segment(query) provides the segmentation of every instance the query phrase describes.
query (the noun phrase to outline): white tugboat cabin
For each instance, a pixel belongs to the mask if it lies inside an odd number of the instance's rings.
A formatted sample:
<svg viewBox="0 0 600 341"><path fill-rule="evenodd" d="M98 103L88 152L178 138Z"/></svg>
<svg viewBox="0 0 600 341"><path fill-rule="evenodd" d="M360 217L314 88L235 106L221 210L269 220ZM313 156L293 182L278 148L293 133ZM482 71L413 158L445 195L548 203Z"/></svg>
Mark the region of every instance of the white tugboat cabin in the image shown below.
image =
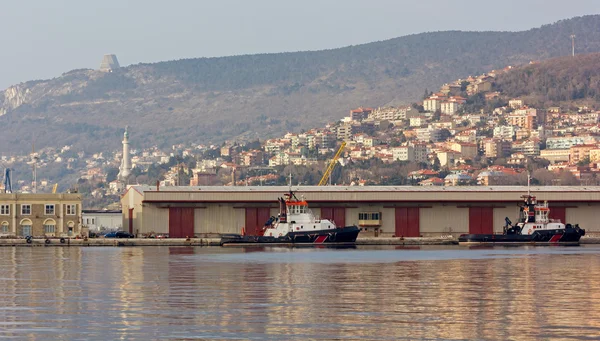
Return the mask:
<svg viewBox="0 0 600 341"><path fill-rule="evenodd" d="M292 232L311 232L331 230L335 230L337 227L335 223L327 219L320 219L314 215L312 211L308 208L308 204L304 198L299 201L291 190L289 194L284 194L285 198L279 198L279 206L280 211L277 217L271 217L265 226L263 236L281 237L285 236Z"/></svg>
<svg viewBox="0 0 600 341"><path fill-rule="evenodd" d="M546 200L544 203L538 203L536 197L528 195L523 197L524 201L524 205L521 207L519 219L517 226L521 228L521 234L525 234L530 235L539 230L552 230L565 229L566 227L564 223L557 219L550 219L549 217L550 209Z"/></svg>

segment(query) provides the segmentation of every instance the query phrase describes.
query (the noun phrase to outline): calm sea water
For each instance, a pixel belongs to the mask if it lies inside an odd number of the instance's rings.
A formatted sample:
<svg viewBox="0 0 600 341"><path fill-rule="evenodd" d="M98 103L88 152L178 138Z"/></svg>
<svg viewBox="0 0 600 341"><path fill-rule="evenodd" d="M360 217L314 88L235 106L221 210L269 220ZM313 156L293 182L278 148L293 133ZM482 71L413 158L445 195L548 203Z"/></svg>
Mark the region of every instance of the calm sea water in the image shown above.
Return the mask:
<svg viewBox="0 0 600 341"><path fill-rule="evenodd" d="M600 339L600 246L575 247L524 247L473 249L462 247L401 247L342 249L280 248L225 248L159 247L114 248L42 247L0 248L0 339L58 340L178 340L182 339L289 340L579 340Z"/></svg>

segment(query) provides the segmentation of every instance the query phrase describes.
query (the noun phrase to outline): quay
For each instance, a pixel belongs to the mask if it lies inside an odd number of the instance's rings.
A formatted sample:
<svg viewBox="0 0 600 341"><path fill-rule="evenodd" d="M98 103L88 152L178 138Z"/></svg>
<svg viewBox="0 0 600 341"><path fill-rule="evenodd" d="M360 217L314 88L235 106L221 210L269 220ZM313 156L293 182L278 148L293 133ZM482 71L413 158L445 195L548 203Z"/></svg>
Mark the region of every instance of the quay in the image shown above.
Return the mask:
<svg viewBox="0 0 600 341"><path fill-rule="evenodd" d="M332 221L338 226L357 225L361 230L359 239L374 238L373 243L401 245L423 238L423 243L443 238L458 238L461 234L502 233L506 217L514 221L518 215L522 196L530 190L539 202L547 201L550 208L550 218L585 229L587 235L600 234L597 214L600 210L600 186L456 186L291 186L298 196L307 200L315 217ZM290 190L289 186L184 186L164 187L141 185L131 185L121 198L121 229L139 237L151 235L167 235L168 241L145 241L136 243L166 245L180 238L192 237L194 243L215 243L212 239L224 234L234 234L243 231L250 236L259 234L265 223L279 212L278 199ZM21 243L16 239L5 239L32 236L53 238L68 237L71 243L82 243L73 238L85 236L95 228L94 219L83 219L81 193L42 194L20 193L0 193L0 245ZM89 245L112 245L113 241L88 241Z"/></svg>
<svg viewBox="0 0 600 341"><path fill-rule="evenodd" d="M0 241L0 247L16 246L25 247L126 247L153 246L203 246L220 247L220 238L167 238L163 239L143 238L118 239L112 238L65 239L65 243L61 243L59 239L50 239L50 243L46 243L44 238L32 239L30 244L23 238L15 238L11 239L3 238ZM422 237L406 238L384 237L359 237L354 245L375 246L393 245L397 246L442 245L458 245L458 239L451 237ZM580 239L580 244L600 244L600 235L586 236ZM252 246L265 247L290 246L293 244L283 244L279 245L267 244L247 245L241 244L234 247L247 247ZM297 246L310 247L312 244L300 244ZM324 246L330 246L336 244L328 244ZM322 244L317 245L322 247Z"/></svg>

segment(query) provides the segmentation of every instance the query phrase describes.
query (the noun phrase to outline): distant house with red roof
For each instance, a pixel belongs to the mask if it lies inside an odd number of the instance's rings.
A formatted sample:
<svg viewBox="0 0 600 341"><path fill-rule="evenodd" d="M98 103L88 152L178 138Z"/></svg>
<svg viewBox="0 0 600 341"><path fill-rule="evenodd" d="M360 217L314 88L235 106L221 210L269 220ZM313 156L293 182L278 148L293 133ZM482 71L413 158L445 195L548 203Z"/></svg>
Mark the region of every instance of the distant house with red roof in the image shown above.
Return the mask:
<svg viewBox="0 0 600 341"><path fill-rule="evenodd" d="M426 179L417 183L421 186L444 186L445 184L445 180L438 177L434 177L432 178Z"/></svg>
<svg viewBox="0 0 600 341"><path fill-rule="evenodd" d="M422 169L420 170L414 171L409 173L408 176L409 179L417 180L421 180L426 179L437 177L439 174L439 172L432 170L426 169Z"/></svg>

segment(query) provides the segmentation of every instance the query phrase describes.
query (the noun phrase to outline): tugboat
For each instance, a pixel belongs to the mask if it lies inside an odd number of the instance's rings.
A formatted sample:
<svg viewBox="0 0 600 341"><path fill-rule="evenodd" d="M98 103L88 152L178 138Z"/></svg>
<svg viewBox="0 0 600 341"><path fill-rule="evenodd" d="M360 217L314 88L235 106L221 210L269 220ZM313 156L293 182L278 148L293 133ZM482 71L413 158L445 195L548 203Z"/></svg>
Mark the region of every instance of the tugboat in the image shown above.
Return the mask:
<svg viewBox="0 0 600 341"><path fill-rule="evenodd" d="M585 230L580 228L578 224L565 224L558 220L549 218L550 209L547 202L542 203L538 203L536 197L529 194L521 196L525 201L520 204L520 210L517 223L513 225L508 217L505 218L504 234L464 234L459 237L459 244L511 244L572 245L578 245L581 237L585 235Z"/></svg>
<svg viewBox="0 0 600 341"><path fill-rule="evenodd" d="M306 199L299 200L290 188L290 191L283 196L286 198L278 198L279 206L279 213L277 217L273 216L267 221L258 236L249 236L241 234L231 234L223 235L220 242L221 246L226 245L241 244L347 244L355 242L360 230L356 225L339 227L332 221L327 219L317 219L309 208Z"/></svg>

